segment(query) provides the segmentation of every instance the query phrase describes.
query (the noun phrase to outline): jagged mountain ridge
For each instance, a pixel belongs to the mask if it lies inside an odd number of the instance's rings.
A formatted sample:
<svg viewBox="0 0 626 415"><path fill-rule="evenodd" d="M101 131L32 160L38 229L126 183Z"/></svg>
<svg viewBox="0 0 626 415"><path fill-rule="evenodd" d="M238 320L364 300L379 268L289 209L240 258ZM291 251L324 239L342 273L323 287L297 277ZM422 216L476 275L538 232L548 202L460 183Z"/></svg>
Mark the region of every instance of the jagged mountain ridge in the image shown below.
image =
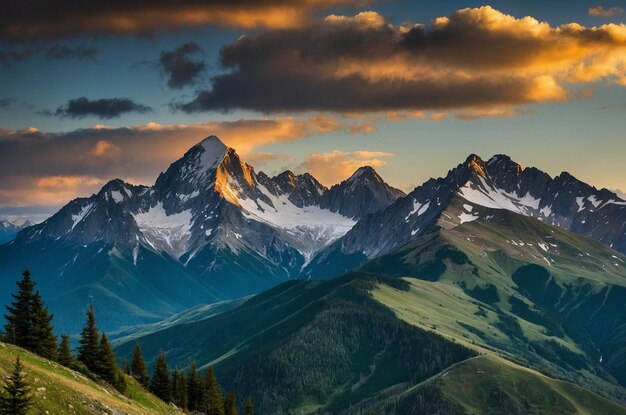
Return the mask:
<svg viewBox="0 0 626 415"><path fill-rule="evenodd" d="M322 207L322 199L328 190L309 174L295 175L290 171L271 178L241 160L234 149L226 147L216 136L211 136L189 150L156 179L154 186L135 186L118 179L110 181L94 196L73 200L45 222L25 229L11 243L0 248L0 256L7 265L0 276L7 292L22 266L30 266L41 283L42 291L51 291L49 297L63 299L71 292L75 302L78 295L86 305L91 297L100 297L106 310L115 309L109 323L116 328L121 324L138 324L160 318L194 305L256 293L298 275L306 262L319 250L348 231L362 215L388 203L403 194L380 180L360 187L358 177L348 180L353 190L345 190L344 197L351 199L332 209ZM128 293L140 288L155 297L153 301ZM366 198L357 195L363 188L369 192ZM177 284L177 290L169 290L172 284ZM127 319L124 314L141 317ZM341 212L352 212L350 217Z"/></svg>
<svg viewBox="0 0 626 415"><path fill-rule="evenodd" d="M17 234L21 230L34 224L28 218L20 217L16 218L12 218L0 219L0 244L8 242L12 240Z"/></svg>
<svg viewBox="0 0 626 415"><path fill-rule="evenodd" d="M546 173L534 167L525 168L505 155L497 155L485 162L479 157L473 154L443 177L429 180L404 197L398 199L388 207L359 221L349 232L319 253L304 271L304 275L315 277L328 277L338 275L363 263L368 260L384 254L415 239L434 226L452 228L465 222L487 217L493 214L492 210L503 209L535 218L547 223L599 241L620 252L626 253L626 202L607 189L597 189L564 172L553 178Z"/></svg>

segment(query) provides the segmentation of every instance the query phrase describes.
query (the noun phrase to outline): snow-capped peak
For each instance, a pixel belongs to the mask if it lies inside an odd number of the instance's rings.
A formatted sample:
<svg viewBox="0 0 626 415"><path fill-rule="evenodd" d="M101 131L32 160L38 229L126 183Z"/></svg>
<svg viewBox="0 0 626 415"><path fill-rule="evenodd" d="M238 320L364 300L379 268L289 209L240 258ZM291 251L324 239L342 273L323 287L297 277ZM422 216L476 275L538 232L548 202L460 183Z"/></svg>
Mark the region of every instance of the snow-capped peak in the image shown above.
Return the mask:
<svg viewBox="0 0 626 415"><path fill-rule="evenodd" d="M202 154L200 158L201 165L207 170L209 170L217 167L227 153L229 148L215 135L212 135L202 140L196 147L202 148Z"/></svg>
<svg viewBox="0 0 626 415"><path fill-rule="evenodd" d="M378 174L371 166L362 166L357 169L345 182L353 182L362 179L371 179L378 182L383 182L382 178Z"/></svg>

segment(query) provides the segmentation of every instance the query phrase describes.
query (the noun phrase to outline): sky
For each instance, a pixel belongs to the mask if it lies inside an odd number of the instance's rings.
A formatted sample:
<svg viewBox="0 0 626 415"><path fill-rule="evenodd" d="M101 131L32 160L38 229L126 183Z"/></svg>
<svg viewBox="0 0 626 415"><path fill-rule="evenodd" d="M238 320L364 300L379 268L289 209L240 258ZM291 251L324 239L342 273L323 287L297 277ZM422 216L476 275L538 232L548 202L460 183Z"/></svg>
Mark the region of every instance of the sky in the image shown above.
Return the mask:
<svg viewBox="0 0 626 415"><path fill-rule="evenodd" d="M554 176L565 170L595 187L626 190L626 26L625 1L525 1L295 0L114 0L86 3L82 1L31 0L0 4L0 215L46 215L74 198L88 196L116 177L134 184L149 184L185 151L208 135L216 134L257 170L273 175L289 169L297 173L309 171L328 187L346 178L360 166L371 165L391 184L408 192L431 177L439 177L474 153L484 158L505 153L524 166L535 166Z"/></svg>

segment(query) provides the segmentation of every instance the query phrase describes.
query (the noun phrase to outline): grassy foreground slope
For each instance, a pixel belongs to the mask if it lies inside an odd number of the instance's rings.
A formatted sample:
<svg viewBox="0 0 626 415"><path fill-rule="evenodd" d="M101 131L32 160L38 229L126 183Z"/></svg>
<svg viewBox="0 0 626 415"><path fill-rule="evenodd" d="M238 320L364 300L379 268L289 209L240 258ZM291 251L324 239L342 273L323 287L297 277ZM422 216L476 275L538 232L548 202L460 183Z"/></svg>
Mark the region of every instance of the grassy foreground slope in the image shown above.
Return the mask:
<svg viewBox="0 0 626 415"><path fill-rule="evenodd" d="M128 393L129 397L122 395L113 388L96 383L81 374L35 355L20 348L0 342L0 377L4 377L12 368L16 357L20 356L31 391L33 405L28 414L92 414L96 413L109 414L175 414L180 413L173 408L147 392L135 381L127 376Z"/></svg>

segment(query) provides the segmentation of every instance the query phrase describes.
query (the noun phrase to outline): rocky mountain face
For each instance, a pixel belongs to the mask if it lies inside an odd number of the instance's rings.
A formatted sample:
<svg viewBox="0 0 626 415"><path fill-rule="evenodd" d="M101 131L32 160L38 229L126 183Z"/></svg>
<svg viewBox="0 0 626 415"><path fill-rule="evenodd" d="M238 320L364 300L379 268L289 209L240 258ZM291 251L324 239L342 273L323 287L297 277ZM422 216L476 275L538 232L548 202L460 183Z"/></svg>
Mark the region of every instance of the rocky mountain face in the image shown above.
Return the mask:
<svg viewBox="0 0 626 415"><path fill-rule="evenodd" d="M11 241L17 234L21 230L25 228L34 225L29 219L21 217L17 218L5 219L0 219L0 244L2 244Z"/></svg>
<svg viewBox="0 0 626 415"><path fill-rule="evenodd" d="M234 149L226 147L217 137L211 136L192 148L158 177L154 186L133 186L118 179L107 183L96 195L71 201L48 220L23 231L10 243L0 248L0 259L7 265L0 273L0 280L7 293L22 267L30 266L48 299L68 295L60 286L72 291L81 290L83 305L102 296L107 310L115 303L119 315L111 318L111 325L139 323L198 304L255 293L297 276L314 254L346 233L362 216L387 206L403 194L387 185L372 169L361 169L345 182L328 190L309 174L296 175L288 171L271 178L242 161ZM156 301L139 300L141 289L152 293ZM123 313L139 317L127 322ZM69 288L70 279L77 285ZM179 290L170 290L175 284Z"/></svg>
<svg viewBox="0 0 626 415"><path fill-rule="evenodd" d="M338 275L361 264L407 243L436 226L452 228L462 223L493 215L493 210L502 209L538 219L545 223L597 240L619 252L626 253L626 202L614 193L605 189L599 190L564 172L553 178L546 173L533 167L525 168L504 155L497 155L485 162L477 155L470 155L465 162L450 170L445 177L429 180L405 197L399 198L386 208L362 219L346 234L316 255L304 271L304 276L325 278Z"/></svg>
<svg viewBox="0 0 626 415"><path fill-rule="evenodd" d="M405 196L404 192L394 188L385 183L382 178L378 175L374 169L368 166L365 166L360 168L348 179L332 187L322 195L320 206L348 217L358 219L387 207L399 198Z"/></svg>

